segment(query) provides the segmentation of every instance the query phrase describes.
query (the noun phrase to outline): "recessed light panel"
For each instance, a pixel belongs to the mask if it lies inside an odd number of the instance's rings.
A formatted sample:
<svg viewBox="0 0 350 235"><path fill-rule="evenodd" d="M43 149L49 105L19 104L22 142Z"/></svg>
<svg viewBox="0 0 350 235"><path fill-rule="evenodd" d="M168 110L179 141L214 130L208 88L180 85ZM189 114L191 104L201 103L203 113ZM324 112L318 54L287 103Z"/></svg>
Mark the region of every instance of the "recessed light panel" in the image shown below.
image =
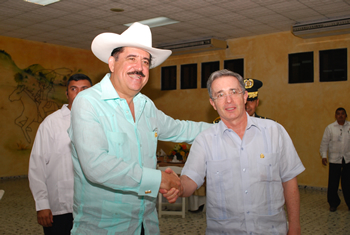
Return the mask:
<svg viewBox="0 0 350 235"><path fill-rule="evenodd" d="M33 3L44 6L60 1L61 0L24 0L24 1Z"/></svg>
<svg viewBox="0 0 350 235"><path fill-rule="evenodd" d="M138 22L149 26L150 28L154 27L158 27L171 24L178 23L180 22L178 21L176 21L166 17L156 17L158 18L146 19L148 20L138 21ZM129 23L127 24L123 24L126 26L130 26L134 23Z"/></svg>

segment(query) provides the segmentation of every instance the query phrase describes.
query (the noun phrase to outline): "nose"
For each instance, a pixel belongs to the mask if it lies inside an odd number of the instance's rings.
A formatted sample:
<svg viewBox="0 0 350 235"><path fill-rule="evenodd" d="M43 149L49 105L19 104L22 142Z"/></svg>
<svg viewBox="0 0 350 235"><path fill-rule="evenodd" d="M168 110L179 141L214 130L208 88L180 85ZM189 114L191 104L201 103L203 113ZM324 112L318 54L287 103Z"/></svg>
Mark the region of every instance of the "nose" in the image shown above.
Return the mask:
<svg viewBox="0 0 350 235"><path fill-rule="evenodd" d="M143 65L142 60L138 59L134 64L134 68L138 71L142 71L143 69Z"/></svg>
<svg viewBox="0 0 350 235"><path fill-rule="evenodd" d="M232 101L232 94L226 94L225 98L227 103L231 103Z"/></svg>

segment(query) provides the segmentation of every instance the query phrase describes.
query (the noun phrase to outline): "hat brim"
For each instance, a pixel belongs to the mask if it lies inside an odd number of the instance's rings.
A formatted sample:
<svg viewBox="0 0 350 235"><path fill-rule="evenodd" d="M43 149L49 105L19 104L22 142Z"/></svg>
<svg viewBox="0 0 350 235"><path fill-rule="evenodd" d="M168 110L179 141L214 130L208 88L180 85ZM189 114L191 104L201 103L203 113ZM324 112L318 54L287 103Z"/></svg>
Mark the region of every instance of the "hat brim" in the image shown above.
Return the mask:
<svg viewBox="0 0 350 235"><path fill-rule="evenodd" d="M148 52L152 55L152 63L149 69L156 67L161 64L171 55L172 51L170 50L159 49L151 47L146 46L132 41L130 39L126 39L123 35L119 35L114 33L103 33L96 36L93 41L91 47L92 51L97 58L104 62L108 64L108 60L111 55L112 50L119 47L133 47L142 49Z"/></svg>

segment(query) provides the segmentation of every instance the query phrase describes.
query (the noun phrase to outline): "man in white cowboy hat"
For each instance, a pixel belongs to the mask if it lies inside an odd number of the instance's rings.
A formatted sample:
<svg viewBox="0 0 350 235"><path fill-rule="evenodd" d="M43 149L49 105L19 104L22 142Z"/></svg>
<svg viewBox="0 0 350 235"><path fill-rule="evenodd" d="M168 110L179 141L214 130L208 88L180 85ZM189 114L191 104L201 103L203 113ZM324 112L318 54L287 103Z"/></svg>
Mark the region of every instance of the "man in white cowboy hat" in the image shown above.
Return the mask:
<svg viewBox="0 0 350 235"><path fill-rule="evenodd" d="M200 132L210 126L210 124L175 120L158 110L152 101L140 92L149 79L149 69L159 65L170 56L171 51L152 48L151 32L148 26L136 22L120 35L112 33L102 33L95 38L92 43L92 51L101 60L109 65L110 72L101 81L86 92L80 93L76 98L73 105L71 126L69 132L72 141L73 153L73 162L75 174L74 215L74 225L71 234L160 234L155 204L159 189L167 190L177 188L181 185L177 175L156 170L156 149L158 140L191 143Z"/></svg>

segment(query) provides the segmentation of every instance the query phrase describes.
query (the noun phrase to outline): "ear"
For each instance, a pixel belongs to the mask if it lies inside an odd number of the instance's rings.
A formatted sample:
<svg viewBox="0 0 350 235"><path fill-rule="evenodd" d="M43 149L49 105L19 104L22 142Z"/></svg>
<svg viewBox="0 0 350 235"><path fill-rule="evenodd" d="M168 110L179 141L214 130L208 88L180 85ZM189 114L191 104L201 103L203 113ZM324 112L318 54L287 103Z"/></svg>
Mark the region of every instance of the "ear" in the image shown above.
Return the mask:
<svg viewBox="0 0 350 235"><path fill-rule="evenodd" d="M259 104L259 98L257 98L257 105L256 106L260 105Z"/></svg>
<svg viewBox="0 0 350 235"><path fill-rule="evenodd" d="M108 62L109 68L111 72L115 72L114 71L115 58L112 56L110 56L108 60Z"/></svg>
<svg viewBox="0 0 350 235"><path fill-rule="evenodd" d="M246 90L244 93L244 104L246 104L247 103L248 93Z"/></svg>
<svg viewBox="0 0 350 235"><path fill-rule="evenodd" d="M216 111L217 109L215 103L210 97L209 99L210 103L213 107Z"/></svg>

